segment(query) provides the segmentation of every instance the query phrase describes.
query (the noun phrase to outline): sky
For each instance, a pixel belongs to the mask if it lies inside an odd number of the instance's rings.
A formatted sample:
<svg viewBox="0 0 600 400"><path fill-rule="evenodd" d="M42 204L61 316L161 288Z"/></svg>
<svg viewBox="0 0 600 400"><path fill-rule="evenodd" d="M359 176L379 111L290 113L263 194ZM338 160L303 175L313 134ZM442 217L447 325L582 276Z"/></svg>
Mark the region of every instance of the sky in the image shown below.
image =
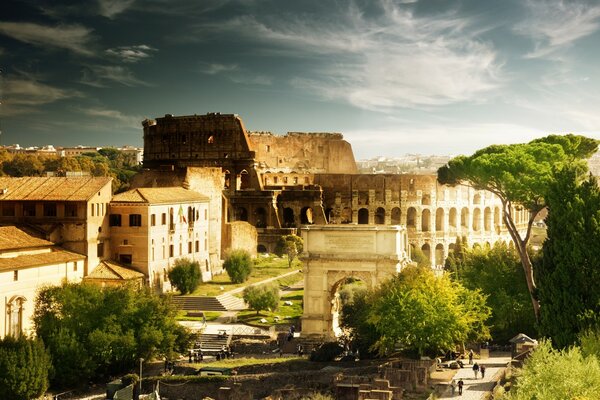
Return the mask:
<svg viewBox="0 0 600 400"><path fill-rule="evenodd" d="M143 145L142 120L166 115L189 115L215 112L239 114L247 130L275 132L339 132L351 143L357 160L379 156L395 157L410 153L448 155L467 154L491 144L524 142L550 134L575 133L600 138L600 1L516 0L404 0L101 0L75 1L54 0L18 1L0 1L0 143L27 146L62 146L83 145L102 146Z"/></svg>

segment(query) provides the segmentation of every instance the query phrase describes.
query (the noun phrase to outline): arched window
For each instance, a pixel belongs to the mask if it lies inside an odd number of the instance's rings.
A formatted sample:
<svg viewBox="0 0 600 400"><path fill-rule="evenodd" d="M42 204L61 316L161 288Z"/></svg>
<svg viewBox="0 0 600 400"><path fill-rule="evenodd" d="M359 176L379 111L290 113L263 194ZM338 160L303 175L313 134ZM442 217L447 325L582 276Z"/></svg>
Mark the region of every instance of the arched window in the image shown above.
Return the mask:
<svg viewBox="0 0 600 400"><path fill-rule="evenodd" d="M401 224L401 211L399 207L394 207L391 211L391 224L393 225L397 225Z"/></svg>
<svg viewBox="0 0 600 400"><path fill-rule="evenodd" d="M457 226L457 213L456 208L451 208L449 212L449 227L455 229Z"/></svg>
<svg viewBox="0 0 600 400"><path fill-rule="evenodd" d="M490 208L488 207L486 207L484 211L484 229L487 233L488 232L492 230L492 212Z"/></svg>
<svg viewBox="0 0 600 400"><path fill-rule="evenodd" d="M443 208L438 208L436 211L436 231L443 231L445 230L444 221L445 214Z"/></svg>
<svg viewBox="0 0 600 400"><path fill-rule="evenodd" d="M429 209L425 209L422 213L421 230L424 232L430 231L430 223L431 213Z"/></svg>
<svg viewBox="0 0 600 400"><path fill-rule="evenodd" d="M308 207L304 207L301 209L301 213L300 217L301 221L300 222L305 225L308 224L313 224L313 213L312 208Z"/></svg>
<svg viewBox="0 0 600 400"><path fill-rule="evenodd" d="M480 220L481 216L481 211L479 208L475 208L473 212L473 224L472 226L474 231L479 231L481 228Z"/></svg>
<svg viewBox="0 0 600 400"><path fill-rule="evenodd" d="M426 243L424 243L421 249L423 253L427 258L429 260L431 260L431 252L430 245Z"/></svg>
<svg viewBox="0 0 600 400"><path fill-rule="evenodd" d="M368 209L364 208L360 208L358 212L358 224L368 224L369 222L369 213Z"/></svg>
<svg viewBox="0 0 600 400"><path fill-rule="evenodd" d="M257 228L266 228L267 226L266 216L266 212L264 208L262 207L258 207L255 211L255 216L256 220L255 224Z"/></svg>
<svg viewBox="0 0 600 400"><path fill-rule="evenodd" d="M407 211L407 226L410 228L415 228L416 226L416 209L412 207L410 207Z"/></svg>
<svg viewBox="0 0 600 400"><path fill-rule="evenodd" d="M440 243L436 245L435 252L435 260L436 266L443 266L444 262L444 249L443 244Z"/></svg>
<svg viewBox="0 0 600 400"><path fill-rule="evenodd" d="M375 224L384 224L385 222L385 209L381 207L378 207L375 214Z"/></svg>
<svg viewBox="0 0 600 400"><path fill-rule="evenodd" d="M20 337L23 331L23 306L26 300L24 297L18 296L14 296L7 304L6 309L8 325L7 330L7 334L14 337Z"/></svg>
<svg viewBox="0 0 600 400"><path fill-rule="evenodd" d="M207 142L209 143L207 144L213 144L214 142L214 136L212 135L211 134L208 138Z"/></svg>

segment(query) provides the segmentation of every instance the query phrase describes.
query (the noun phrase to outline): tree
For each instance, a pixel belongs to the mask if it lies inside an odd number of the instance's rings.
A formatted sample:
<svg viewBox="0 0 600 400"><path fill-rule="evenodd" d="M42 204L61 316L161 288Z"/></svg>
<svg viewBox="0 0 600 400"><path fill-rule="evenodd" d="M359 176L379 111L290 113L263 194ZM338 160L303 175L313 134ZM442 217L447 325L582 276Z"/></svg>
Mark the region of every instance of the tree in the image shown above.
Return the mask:
<svg viewBox="0 0 600 400"><path fill-rule="evenodd" d="M28 400L34 398L38 398L45 393L48 387L48 375L51 368L50 356L46 350L42 341L38 339L30 339L25 337L15 338L8 336L0 341L0 382L0 398L4 399L19 400Z"/></svg>
<svg viewBox="0 0 600 400"><path fill-rule="evenodd" d="M487 298L487 305L492 309L491 317L489 321L492 336L495 341L506 342L518 332L535 335L536 331L534 315L530 311L530 299L519 258L515 250L502 242L498 242L491 248L477 248L470 250L463 249L462 246L455 246L448 259L451 263L455 263L457 273L452 276L467 288L473 290L479 289Z"/></svg>
<svg viewBox="0 0 600 400"><path fill-rule="evenodd" d="M197 261L193 261L187 258L181 258L176 260L174 265L168 273L169 281L179 290L182 295L193 292L198 286L201 280L201 276L199 263Z"/></svg>
<svg viewBox="0 0 600 400"><path fill-rule="evenodd" d="M516 382L508 393L500 399L505 400L528 400L532 399L559 400L569 399L590 400L598 398L598 388L600 388L600 362L596 356L583 356L579 347L573 347L563 350L554 350L549 341L542 341L526 361L523 368L518 375Z"/></svg>
<svg viewBox="0 0 600 400"><path fill-rule="evenodd" d="M597 151L598 141L581 136L569 134L564 136L552 135L523 144L501 145L493 145L477 151L471 157L459 156L452 159L438 170L438 181L443 184L453 185L465 183L479 190L487 190L498 196L502 204L503 211L502 215L503 221L516 247L524 272L535 316L539 319L539 302L537 298L533 267L527 248L533 222L538 212L546 206L545 197L548 186L552 181L552 169L567 164L577 164L584 168L585 160ZM517 207L523 207L529 211L529 217L524 235L523 236L513 217L513 210Z"/></svg>
<svg viewBox="0 0 600 400"><path fill-rule="evenodd" d="M351 343L353 348L358 350L361 358L366 359L376 357L376 352L373 347L379 338L375 325L369 322L368 318L371 307L370 298L370 292L367 290L357 290L353 292L351 300L342 304L340 324L344 331L348 333L348 337Z"/></svg>
<svg viewBox="0 0 600 400"><path fill-rule="evenodd" d="M296 235L285 235L280 237L276 245L275 249L275 253L279 256L287 255L288 259L288 265L290 269L293 261L303 250L303 242L302 238Z"/></svg>
<svg viewBox="0 0 600 400"><path fill-rule="evenodd" d="M430 268L422 268L409 266L395 277L383 283L370 297L371 307L366 321L373 325L379 337L374 346L380 354L384 354L399 345L401 349L415 351L418 355L433 354L453 348L458 343L469 341L479 341L489 338L489 330L485 324L490 315L490 309L485 304L485 296L478 291L468 290L458 283L452 281L445 275L437 277Z"/></svg>
<svg viewBox="0 0 600 400"><path fill-rule="evenodd" d="M537 269L537 276L540 300L543 305L540 317L540 331L552 339L553 344L561 348L571 345L577 341L577 337L580 332L597 325L600 321L600 271L598 267L600 263L600 190L595 178L582 179L581 171L574 167L566 167L556 172L554 181L550 186L547 198L549 213L546 219L547 231L547 238L543 246L543 258Z"/></svg>
<svg viewBox="0 0 600 400"><path fill-rule="evenodd" d="M250 254L246 250L239 249L230 251L226 258L223 265L233 283L241 283L247 280L252 270L253 264Z"/></svg>
<svg viewBox="0 0 600 400"><path fill-rule="evenodd" d="M250 308L256 311L258 315L263 310L268 310L275 311L278 307L280 298L278 285L269 284L263 285L254 285L246 287L243 292L243 298Z"/></svg>
<svg viewBox="0 0 600 400"><path fill-rule="evenodd" d="M135 367L140 356L146 359L161 356L171 357L174 351L186 351L191 336L175 319L176 311L168 297L159 297L146 288L140 290L132 287L122 286L103 289L97 286L88 284L65 284L59 286L42 288L38 293L34 315L34 322L37 336L43 339L52 357L55 372L52 381L55 386L73 386L91 379L112 376L129 370Z"/></svg>
<svg viewBox="0 0 600 400"><path fill-rule="evenodd" d="M431 266L431 262L421 249L415 246L414 245L411 249L411 260L415 262L416 262L418 267L426 268L430 268Z"/></svg>

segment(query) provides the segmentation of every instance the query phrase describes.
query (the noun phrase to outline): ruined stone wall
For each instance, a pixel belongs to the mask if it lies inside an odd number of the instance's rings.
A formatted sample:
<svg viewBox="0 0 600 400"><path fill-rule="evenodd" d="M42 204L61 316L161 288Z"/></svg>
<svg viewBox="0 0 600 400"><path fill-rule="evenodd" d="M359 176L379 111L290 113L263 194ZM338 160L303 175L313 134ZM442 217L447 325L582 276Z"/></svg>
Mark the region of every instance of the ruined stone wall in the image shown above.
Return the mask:
<svg viewBox="0 0 600 400"><path fill-rule="evenodd" d="M257 253L257 239L258 237L256 228L247 222L239 221L224 224L224 234L222 239L223 243L223 251L225 255L229 250L238 249L242 249L247 251L254 257Z"/></svg>
<svg viewBox="0 0 600 400"><path fill-rule="evenodd" d="M470 245L490 245L499 240L509 241L510 237L502 221L502 206L500 200L489 192L477 190L466 186L449 187L438 183L435 175L386 175L380 174L361 175L315 174L315 183L323 188L323 206L328 223L349 223L364 224L407 225L409 241L412 246L420 248L430 259L433 266L441 266L458 237L466 236ZM527 211L514 209L518 226L524 227L527 221Z"/></svg>
<svg viewBox="0 0 600 400"><path fill-rule="evenodd" d="M264 172L268 171L273 172L301 172L305 171L331 173L358 173L351 145L338 133L307 133L291 132L283 136L262 132L250 132L249 139L256 155L256 159L260 170Z"/></svg>

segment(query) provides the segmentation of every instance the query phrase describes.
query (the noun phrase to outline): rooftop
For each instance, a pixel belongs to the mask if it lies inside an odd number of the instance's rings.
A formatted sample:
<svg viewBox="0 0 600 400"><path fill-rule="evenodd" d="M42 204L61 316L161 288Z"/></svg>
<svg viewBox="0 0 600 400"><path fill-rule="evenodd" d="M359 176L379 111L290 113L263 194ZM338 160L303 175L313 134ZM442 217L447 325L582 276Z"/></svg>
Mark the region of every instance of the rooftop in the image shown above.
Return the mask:
<svg viewBox="0 0 600 400"><path fill-rule="evenodd" d="M132 280L144 278L144 274L135 270L122 266L114 262L107 260L103 260L85 279L114 280Z"/></svg>
<svg viewBox="0 0 600 400"><path fill-rule="evenodd" d="M58 264L85 259L85 256L83 255L60 249L55 249L54 251L37 254L25 254L20 256L8 258L0 258L0 272L10 270L20 269L40 266Z"/></svg>
<svg viewBox="0 0 600 400"><path fill-rule="evenodd" d="M22 249L36 247L45 247L54 245L52 242L32 236L20 229L14 226L0 226L0 252L10 250Z"/></svg>
<svg viewBox="0 0 600 400"><path fill-rule="evenodd" d="M27 200L38 201L42 200L51 201L87 201L104 187L111 183L112 178L108 177L92 177L86 176L84 177L0 177L0 200L8 201L11 200Z"/></svg>
<svg viewBox="0 0 600 400"><path fill-rule="evenodd" d="M158 204L166 204L190 202L205 202L209 200L206 196L202 195L197 192L179 187L162 187L160 188L139 188L127 191L113 196L112 203L135 203Z"/></svg>

